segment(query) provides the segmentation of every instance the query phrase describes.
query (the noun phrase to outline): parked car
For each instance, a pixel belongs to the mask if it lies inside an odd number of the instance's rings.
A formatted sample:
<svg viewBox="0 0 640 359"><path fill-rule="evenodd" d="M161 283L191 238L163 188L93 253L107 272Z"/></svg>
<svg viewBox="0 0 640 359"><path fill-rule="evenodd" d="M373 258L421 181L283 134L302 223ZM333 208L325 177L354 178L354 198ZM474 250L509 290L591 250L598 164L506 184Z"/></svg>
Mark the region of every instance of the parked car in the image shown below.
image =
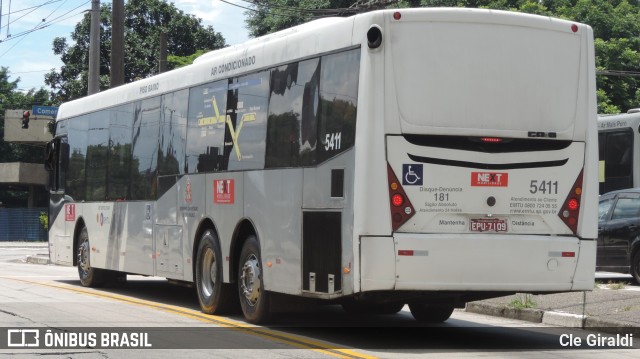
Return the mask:
<svg viewBox="0 0 640 359"><path fill-rule="evenodd" d="M598 213L599 217L598 230L596 270L631 274L636 282L640 283L640 188L634 188L610 192L600 196Z"/></svg>

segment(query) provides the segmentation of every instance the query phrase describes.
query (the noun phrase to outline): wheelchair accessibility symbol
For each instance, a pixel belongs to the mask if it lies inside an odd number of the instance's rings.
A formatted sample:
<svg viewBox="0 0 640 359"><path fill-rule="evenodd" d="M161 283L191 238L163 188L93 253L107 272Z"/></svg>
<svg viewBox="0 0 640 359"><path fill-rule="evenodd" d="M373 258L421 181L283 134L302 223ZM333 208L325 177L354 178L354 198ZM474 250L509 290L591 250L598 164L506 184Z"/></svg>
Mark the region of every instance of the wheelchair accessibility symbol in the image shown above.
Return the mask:
<svg viewBox="0 0 640 359"><path fill-rule="evenodd" d="M402 185L423 185L423 164L403 164L403 172Z"/></svg>

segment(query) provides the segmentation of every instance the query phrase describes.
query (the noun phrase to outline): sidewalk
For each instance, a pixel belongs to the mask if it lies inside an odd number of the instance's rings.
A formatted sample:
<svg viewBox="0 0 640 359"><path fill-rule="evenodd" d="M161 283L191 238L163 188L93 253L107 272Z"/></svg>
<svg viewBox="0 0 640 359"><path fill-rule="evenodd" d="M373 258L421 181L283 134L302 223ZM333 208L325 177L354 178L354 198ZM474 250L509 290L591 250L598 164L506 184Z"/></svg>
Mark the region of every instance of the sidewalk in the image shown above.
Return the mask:
<svg viewBox="0 0 640 359"><path fill-rule="evenodd" d="M623 332L640 336L640 288L636 285L599 284L592 292L579 292L539 295L530 295L520 294L481 301L467 303L466 311L476 313L503 317L563 327L586 328L596 328L602 332L617 333ZM515 309L517 305L526 302L528 298L532 303L531 308Z"/></svg>
<svg viewBox="0 0 640 359"><path fill-rule="evenodd" d="M19 248L40 249L37 254L29 255L26 258L26 262L36 264L41 264L45 265L50 263L49 258L48 251L49 243L41 241L0 241L0 249L5 248Z"/></svg>
<svg viewBox="0 0 640 359"><path fill-rule="evenodd" d="M0 248L48 248L49 244L48 242L44 241L0 241Z"/></svg>

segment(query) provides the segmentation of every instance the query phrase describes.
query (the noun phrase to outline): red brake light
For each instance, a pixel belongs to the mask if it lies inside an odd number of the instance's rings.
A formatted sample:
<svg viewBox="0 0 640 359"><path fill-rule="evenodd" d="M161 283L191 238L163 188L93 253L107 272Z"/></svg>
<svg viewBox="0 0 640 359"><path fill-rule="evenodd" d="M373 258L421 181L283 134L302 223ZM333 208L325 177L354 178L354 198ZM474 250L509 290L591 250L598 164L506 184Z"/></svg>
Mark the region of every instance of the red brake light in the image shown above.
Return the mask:
<svg viewBox="0 0 640 359"><path fill-rule="evenodd" d="M393 17L396 20L400 20L401 18L401 13L399 12L394 12Z"/></svg>
<svg viewBox="0 0 640 359"><path fill-rule="evenodd" d="M392 204L397 207L401 207L404 202L404 199L402 195L398 194L394 194L392 197Z"/></svg>
<svg viewBox="0 0 640 359"><path fill-rule="evenodd" d="M583 171L581 171L564 203L559 212L558 215L563 222L571 229L574 234L577 234L577 228L580 212L581 197L582 191L583 175Z"/></svg>
<svg viewBox="0 0 640 359"><path fill-rule="evenodd" d="M407 196L400 182L393 171L390 165L387 166L388 172L389 194L392 230L396 230L405 223L415 214L415 210Z"/></svg>
<svg viewBox="0 0 640 359"><path fill-rule="evenodd" d="M489 143L497 143L502 142L502 140L501 138L489 137L482 137L481 140L482 142Z"/></svg>
<svg viewBox="0 0 640 359"><path fill-rule="evenodd" d="M579 206L578 202L574 197L567 202L567 205L569 209L570 210L574 211L579 208L577 207Z"/></svg>

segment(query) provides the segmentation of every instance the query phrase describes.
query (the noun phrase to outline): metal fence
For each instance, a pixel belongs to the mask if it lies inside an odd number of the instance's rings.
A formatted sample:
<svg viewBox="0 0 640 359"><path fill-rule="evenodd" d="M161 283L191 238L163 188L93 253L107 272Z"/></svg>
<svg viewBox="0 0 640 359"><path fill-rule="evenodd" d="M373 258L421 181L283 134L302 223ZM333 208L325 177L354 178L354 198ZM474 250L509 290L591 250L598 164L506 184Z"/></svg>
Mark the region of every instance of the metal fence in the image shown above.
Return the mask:
<svg viewBox="0 0 640 359"><path fill-rule="evenodd" d="M48 208L0 208L0 241L48 241L48 234L41 223L39 218L41 213L48 213Z"/></svg>

